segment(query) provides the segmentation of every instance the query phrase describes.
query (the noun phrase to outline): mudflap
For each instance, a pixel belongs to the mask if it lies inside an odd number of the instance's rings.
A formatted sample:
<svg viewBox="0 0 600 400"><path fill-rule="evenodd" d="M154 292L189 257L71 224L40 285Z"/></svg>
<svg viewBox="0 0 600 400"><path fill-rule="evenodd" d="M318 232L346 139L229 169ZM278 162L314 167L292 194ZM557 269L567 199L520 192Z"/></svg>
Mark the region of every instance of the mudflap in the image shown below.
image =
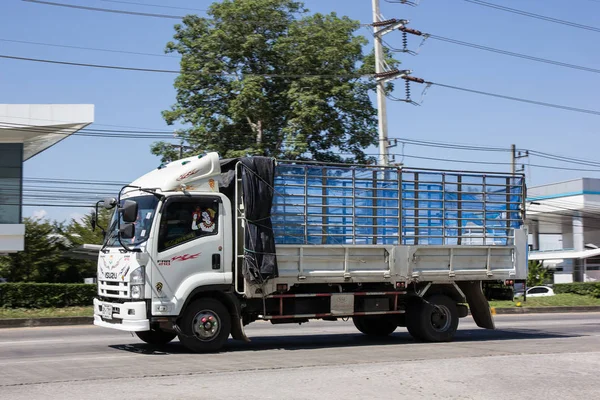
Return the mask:
<svg viewBox="0 0 600 400"><path fill-rule="evenodd" d="M495 329L495 325L489 304L483 293L480 281L468 281L464 282L456 282L465 295L467 301L473 318L478 327L488 329Z"/></svg>
<svg viewBox="0 0 600 400"><path fill-rule="evenodd" d="M250 342L250 339L246 336L244 331L242 318L234 315L231 319L232 324L231 329L231 335L233 339L248 342Z"/></svg>

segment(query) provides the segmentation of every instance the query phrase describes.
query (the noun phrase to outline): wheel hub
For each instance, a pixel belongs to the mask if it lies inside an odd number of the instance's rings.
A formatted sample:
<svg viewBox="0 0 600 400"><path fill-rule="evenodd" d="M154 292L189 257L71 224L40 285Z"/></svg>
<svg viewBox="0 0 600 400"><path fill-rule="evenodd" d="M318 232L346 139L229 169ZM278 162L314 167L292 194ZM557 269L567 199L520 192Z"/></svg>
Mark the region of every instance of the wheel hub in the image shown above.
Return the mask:
<svg viewBox="0 0 600 400"><path fill-rule="evenodd" d="M209 310L204 310L197 313L194 318L192 324L193 331L195 336L200 340L209 341L215 338L219 333L221 324L218 316L213 312Z"/></svg>
<svg viewBox="0 0 600 400"><path fill-rule="evenodd" d="M449 309L443 305L433 305L434 308L431 315L431 325L433 329L439 332L444 332L448 330L451 324L450 313Z"/></svg>

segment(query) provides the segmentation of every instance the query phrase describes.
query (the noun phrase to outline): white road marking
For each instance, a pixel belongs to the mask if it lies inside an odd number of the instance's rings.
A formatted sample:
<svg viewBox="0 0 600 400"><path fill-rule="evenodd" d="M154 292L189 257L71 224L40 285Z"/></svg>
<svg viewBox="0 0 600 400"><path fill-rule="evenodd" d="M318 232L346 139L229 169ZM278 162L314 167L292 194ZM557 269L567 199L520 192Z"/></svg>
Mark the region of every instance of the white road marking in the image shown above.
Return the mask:
<svg viewBox="0 0 600 400"><path fill-rule="evenodd" d="M116 339L123 339L123 336L109 336L107 337L98 338L90 339L89 338L83 339L72 339L72 338L54 339L25 340L5 341L0 341L0 346L5 345L37 344L58 343L88 343L109 341L113 341ZM128 340L131 337L127 337Z"/></svg>
<svg viewBox="0 0 600 400"><path fill-rule="evenodd" d="M125 354L123 355L104 356L98 357L87 357L65 358L39 359L41 358L26 360L14 361L0 362L0 366L6 366L20 364L29 364L33 363L37 364L44 363L60 363L74 361L102 360L109 359L116 359L131 358L138 357L138 354Z"/></svg>

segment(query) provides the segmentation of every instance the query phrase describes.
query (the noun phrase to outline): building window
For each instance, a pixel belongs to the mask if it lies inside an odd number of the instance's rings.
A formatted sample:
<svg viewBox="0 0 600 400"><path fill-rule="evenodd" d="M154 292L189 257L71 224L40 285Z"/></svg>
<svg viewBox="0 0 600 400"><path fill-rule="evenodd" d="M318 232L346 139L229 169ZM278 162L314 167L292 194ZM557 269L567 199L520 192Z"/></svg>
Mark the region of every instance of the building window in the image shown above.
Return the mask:
<svg viewBox="0 0 600 400"><path fill-rule="evenodd" d="M17 224L21 223L22 189L23 143L0 143L0 224Z"/></svg>

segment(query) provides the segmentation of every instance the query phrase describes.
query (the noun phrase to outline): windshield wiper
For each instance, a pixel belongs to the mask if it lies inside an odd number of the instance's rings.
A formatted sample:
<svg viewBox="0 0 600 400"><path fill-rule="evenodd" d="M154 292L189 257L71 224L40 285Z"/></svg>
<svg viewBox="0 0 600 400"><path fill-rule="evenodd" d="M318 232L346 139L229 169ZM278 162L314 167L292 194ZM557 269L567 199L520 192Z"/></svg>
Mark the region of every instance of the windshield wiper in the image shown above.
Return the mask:
<svg viewBox="0 0 600 400"><path fill-rule="evenodd" d="M104 253L105 253L105 249L107 246L109 242L114 236L114 232L116 227L117 221L117 219L115 219L108 229L108 235L101 249L99 250Z"/></svg>

